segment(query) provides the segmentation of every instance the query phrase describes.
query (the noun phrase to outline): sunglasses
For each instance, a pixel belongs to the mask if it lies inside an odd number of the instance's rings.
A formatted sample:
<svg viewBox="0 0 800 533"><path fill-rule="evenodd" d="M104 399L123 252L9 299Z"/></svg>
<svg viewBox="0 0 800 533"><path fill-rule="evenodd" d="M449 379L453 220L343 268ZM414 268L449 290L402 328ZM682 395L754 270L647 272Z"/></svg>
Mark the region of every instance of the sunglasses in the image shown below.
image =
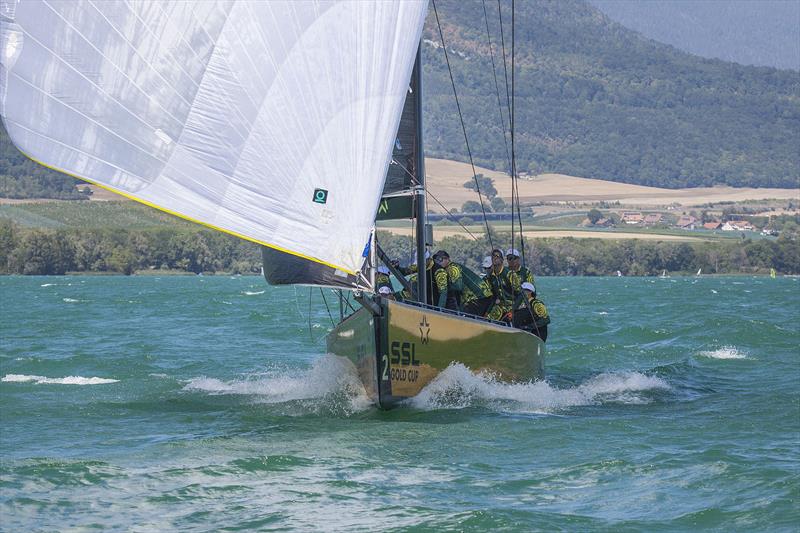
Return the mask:
<svg viewBox="0 0 800 533"><path fill-rule="evenodd" d="M509 260L519 259L519 257L517 256L512 255L508 255L507 254L506 259Z"/></svg>

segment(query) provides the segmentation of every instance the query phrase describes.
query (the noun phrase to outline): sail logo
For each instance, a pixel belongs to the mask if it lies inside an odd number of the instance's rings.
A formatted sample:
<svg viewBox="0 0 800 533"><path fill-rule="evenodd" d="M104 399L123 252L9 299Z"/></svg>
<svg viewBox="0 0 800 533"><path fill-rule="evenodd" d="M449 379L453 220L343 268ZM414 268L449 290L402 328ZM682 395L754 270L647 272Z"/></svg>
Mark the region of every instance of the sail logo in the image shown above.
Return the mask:
<svg viewBox="0 0 800 533"><path fill-rule="evenodd" d="M328 194L328 190L318 188L314 190L313 202L323 204L327 203Z"/></svg>
<svg viewBox="0 0 800 533"><path fill-rule="evenodd" d="M420 339L422 344L426 344L429 342L430 324L428 323L426 315L423 315L421 322L419 323L420 335Z"/></svg>
<svg viewBox="0 0 800 533"><path fill-rule="evenodd" d="M389 210L388 201L384 199L385 200L382 200L379 206L378 213L381 214L388 214Z"/></svg>

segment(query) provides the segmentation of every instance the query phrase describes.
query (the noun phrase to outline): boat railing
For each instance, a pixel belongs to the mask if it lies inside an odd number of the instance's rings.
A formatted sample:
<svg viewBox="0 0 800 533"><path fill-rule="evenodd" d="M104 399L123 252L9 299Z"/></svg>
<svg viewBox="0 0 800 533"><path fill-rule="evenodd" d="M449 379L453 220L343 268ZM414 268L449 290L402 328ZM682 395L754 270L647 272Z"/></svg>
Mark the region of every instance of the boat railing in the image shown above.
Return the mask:
<svg viewBox="0 0 800 533"><path fill-rule="evenodd" d="M398 301L398 303L439 312L446 314L467 318L478 320L487 323L503 327L514 329L512 324L501 321L494 320L489 318L467 313L462 311L455 310L444 308L421 302L413 301L405 301Z"/></svg>

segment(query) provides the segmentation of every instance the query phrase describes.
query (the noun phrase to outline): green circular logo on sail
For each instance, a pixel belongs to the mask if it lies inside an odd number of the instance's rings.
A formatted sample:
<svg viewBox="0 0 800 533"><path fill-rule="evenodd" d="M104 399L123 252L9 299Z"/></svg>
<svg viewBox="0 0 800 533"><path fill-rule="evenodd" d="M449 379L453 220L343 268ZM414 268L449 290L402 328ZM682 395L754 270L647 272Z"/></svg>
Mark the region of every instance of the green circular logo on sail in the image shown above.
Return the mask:
<svg viewBox="0 0 800 533"><path fill-rule="evenodd" d="M313 202L323 204L327 203L328 192L326 189L314 189Z"/></svg>
<svg viewBox="0 0 800 533"><path fill-rule="evenodd" d="M314 189L314 203L321 204L325 204L328 200L328 192L324 189Z"/></svg>

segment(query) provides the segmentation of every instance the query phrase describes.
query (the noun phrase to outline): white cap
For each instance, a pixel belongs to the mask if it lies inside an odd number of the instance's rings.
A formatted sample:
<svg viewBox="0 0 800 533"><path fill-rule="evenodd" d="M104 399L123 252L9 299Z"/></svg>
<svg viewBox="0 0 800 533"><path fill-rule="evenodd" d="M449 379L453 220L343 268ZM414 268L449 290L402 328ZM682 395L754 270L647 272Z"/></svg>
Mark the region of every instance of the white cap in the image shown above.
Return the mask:
<svg viewBox="0 0 800 533"><path fill-rule="evenodd" d="M506 251L506 256L512 255L510 256L520 257L520 252L516 249L511 248Z"/></svg>
<svg viewBox="0 0 800 533"><path fill-rule="evenodd" d="M393 292L391 288L385 285L379 288L378 291L379 294L392 294L392 292Z"/></svg>
<svg viewBox="0 0 800 533"><path fill-rule="evenodd" d="M535 286L531 283L529 282L526 282L522 283L521 288L524 290L528 290L534 293L536 292Z"/></svg>
<svg viewBox="0 0 800 533"><path fill-rule="evenodd" d="M490 268L493 266L491 257L486 255L483 259L482 264L482 268Z"/></svg>
<svg viewBox="0 0 800 533"><path fill-rule="evenodd" d="M377 272L383 274L389 275L391 273L390 272L389 268L383 265L381 265L377 267Z"/></svg>

